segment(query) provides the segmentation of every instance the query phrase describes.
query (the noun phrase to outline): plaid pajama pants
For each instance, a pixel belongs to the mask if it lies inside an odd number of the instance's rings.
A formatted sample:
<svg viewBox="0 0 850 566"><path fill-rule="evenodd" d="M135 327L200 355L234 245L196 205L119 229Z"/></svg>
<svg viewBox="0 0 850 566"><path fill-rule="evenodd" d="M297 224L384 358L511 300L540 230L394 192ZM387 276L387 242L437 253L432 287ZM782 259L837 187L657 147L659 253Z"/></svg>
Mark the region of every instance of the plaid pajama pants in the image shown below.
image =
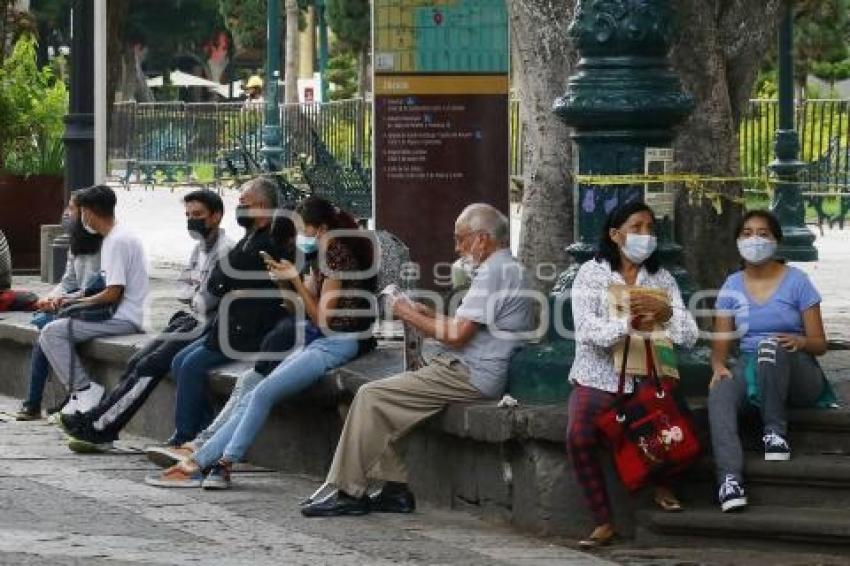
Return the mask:
<svg viewBox="0 0 850 566"><path fill-rule="evenodd" d="M603 471L598 452L598 448L602 445L603 439L594 422L598 415L610 408L616 396L606 391L590 387L575 385L570 397L568 407L568 423L566 435L566 444L577 482L582 490L586 504L596 525L602 525L610 522L611 513L608 492Z"/></svg>
<svg viewBox="0 0 850 566"><path fill-rule="evenodd" d="M570 397L568 407L568 419L566 444L577 481L583 493L587 505L596 524L602 525L610 522L611 514L610 503L599 452L600 447L607 447L601 434L594 423L597 416L611 407L616 397L613 393L590 387L575 385ZM654 384L651 380L639 380L636 384L637 390ZM662 480L655 485L670 487L670 480Z"/></svg>

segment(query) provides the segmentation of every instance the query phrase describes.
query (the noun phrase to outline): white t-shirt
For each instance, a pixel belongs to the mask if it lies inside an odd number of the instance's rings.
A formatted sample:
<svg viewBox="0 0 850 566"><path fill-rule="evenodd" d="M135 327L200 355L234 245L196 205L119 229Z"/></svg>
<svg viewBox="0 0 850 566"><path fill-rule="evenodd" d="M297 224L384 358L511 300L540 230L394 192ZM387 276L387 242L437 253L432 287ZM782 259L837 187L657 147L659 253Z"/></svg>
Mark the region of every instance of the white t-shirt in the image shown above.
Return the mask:
<svg viewBox="0 0 850 566"><path fill-rule="evenodd" d="M131 322L141 329L143 322L144 303L148 292L149 282L147 264L147 260L141 240L133 233L121 226L116 224L103 241L101 251L101 269L104 273L106 286L124 286L123 296L114 318Z"/></svg>

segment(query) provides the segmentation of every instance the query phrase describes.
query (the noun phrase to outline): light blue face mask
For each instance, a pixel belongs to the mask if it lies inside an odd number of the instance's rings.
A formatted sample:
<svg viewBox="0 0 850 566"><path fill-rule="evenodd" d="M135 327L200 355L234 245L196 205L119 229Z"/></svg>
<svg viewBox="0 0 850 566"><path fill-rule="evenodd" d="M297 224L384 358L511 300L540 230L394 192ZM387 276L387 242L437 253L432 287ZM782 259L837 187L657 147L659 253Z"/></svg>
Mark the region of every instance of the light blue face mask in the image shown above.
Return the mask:
<svg viewBox="0 0 850 566"><path fill-rule="evenodd" d="M316 236L306 236L299 233L296 237L296 246L302 253L308 254L316 252L318 247L318 242Z"/></svg>
<svg viewBox="0 0 850 566"><path fill-rule="evenodd" d="M760 236L752 236L737 240L738 250L743 259L750 264L757 265L763 264L774 257L779 246L776 241Z"/></svg>

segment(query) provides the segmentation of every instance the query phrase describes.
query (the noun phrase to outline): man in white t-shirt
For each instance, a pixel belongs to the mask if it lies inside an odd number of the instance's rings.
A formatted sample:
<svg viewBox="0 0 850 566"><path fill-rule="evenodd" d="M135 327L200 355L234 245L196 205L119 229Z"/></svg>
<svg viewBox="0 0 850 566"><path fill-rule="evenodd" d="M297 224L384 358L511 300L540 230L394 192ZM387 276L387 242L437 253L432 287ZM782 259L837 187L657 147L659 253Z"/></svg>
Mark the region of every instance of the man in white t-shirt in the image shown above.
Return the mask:
<svg viewBox="0 0 850 566"><path fill-rule="evenodd" d="M74 301L82 306L103 311L114 310L112 317L96 321L81 319L60 318L44 327L38 342L58 378L69 390L69 399L61 412L66 415L84 412L97 405L104 393L103 387L91 380L74 349L75 344L100 337L139 333L142 329L144 302L148 292L148 280L147 261L141 240L117 222L114 215L116 200L115 193L108 186L98 185L85 190L78 197L82 223L87 232L101 234L104 238L101 249L101 266L104 288L101 292Z"/></svg>

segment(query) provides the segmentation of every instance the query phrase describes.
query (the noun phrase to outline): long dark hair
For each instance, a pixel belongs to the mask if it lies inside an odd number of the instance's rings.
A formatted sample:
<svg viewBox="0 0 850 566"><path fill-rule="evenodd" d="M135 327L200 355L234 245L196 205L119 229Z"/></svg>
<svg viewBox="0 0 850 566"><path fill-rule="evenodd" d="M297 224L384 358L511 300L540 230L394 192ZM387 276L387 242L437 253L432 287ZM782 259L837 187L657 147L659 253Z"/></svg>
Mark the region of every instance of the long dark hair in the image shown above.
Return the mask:
<svg viewBox="0 0 850 566"><path fill-rule="evenodd" d="M759 218L764 220L768 225L769 230L777 242L781 243L784 237L780 221L773 213L765 209L754 209L745 213L740 220L736 228L735 235L736 240L740 237L744 230L746 223L753 218Z"/></svg>
<svg viewBox="0 0 850 566"><path fill-rule="evenodd" d="M649 213L653 221L653 225L657 225L656 217L652 209L643 202L636 200L625 204L613 210L608 216L601 232L598 250L595 256L597 262L607 261L612 271L618 271L621 266L621 258L619 246L611 238L610 233L611 229L620 229L632 215L643 212ZM649 273L654 274L659 270L660 266L659 254L657 249L642 263Z"/></svg>
<svg viewBox="0 0 850 566"><path fill-rule="evenodd" d="M91 234L84 229L78 211L78 217L74 220L71 231L69 235L70 243L70 253L75 256L92 255L99 252L102 244L103 238L100 234ZM79 201L80 189L72 193L70 197L79 210Z"/></svg>
<svg viewBox="0 0 850 566"><path fill-rule="evenodd" d="M779 219L770 211L766 209L754 209L746 212L741 218L736 226L735 235L735 240L739 239L745 228L746 223L753 218L759 218L765 220L771 233L777 242L781 243L784 237L783 231ZM743 271L747 266L747 262L742 258L738 268ZM786 259L779 257L772 258L780 263L785 264Z"/></svg>
<svg viewBox="0 0 850 566"><path fill-rule="evenodd" d="M305 224L317 227L323 225L327 226L329 230L359 230L360 227L353 215L321 197L311 196L304 200L298 207L297 211ZM359 237L353 236L334 238L350 250L357 262L360 270L364 271L372 268L375 260L375 253L373 240L367 237ZM374 290L377 280L375 276L364 282L369 290Z"/></svg>

